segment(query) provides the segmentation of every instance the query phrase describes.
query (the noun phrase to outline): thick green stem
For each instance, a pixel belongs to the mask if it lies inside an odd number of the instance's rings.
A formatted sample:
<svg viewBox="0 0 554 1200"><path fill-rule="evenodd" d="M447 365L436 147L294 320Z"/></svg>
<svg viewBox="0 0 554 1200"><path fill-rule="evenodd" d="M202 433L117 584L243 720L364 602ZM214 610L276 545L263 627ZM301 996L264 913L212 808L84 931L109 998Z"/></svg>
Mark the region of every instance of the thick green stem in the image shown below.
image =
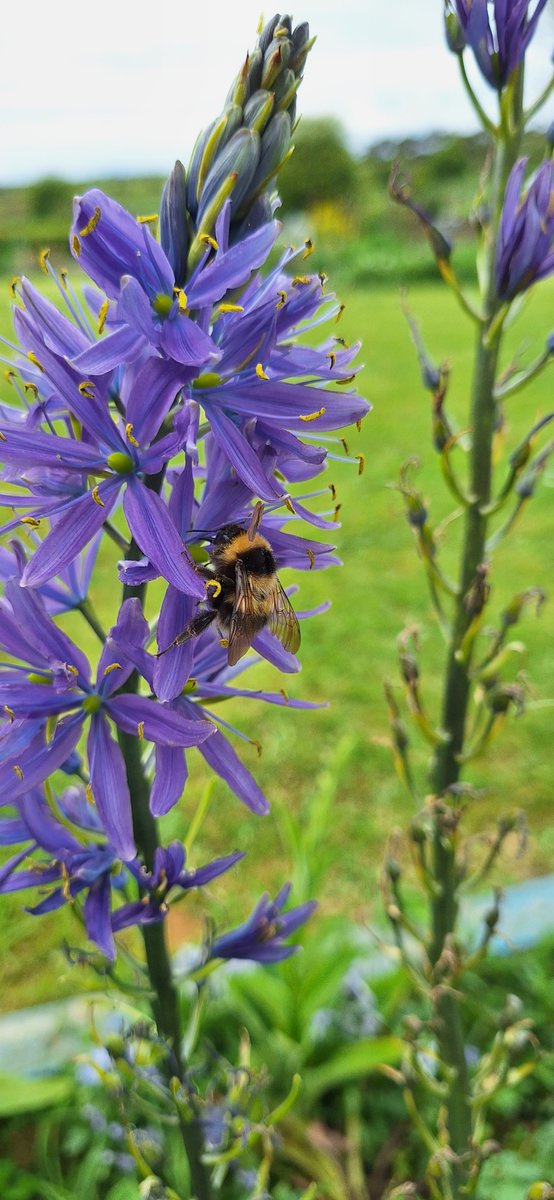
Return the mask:
<svg viewBox="0 0 554 1200"><path fill-rule="evenodd" d="M160 1035L166 1040L170 1048L167 1065L168 1079L175 1075L182 1079L184 1065L182 1055L183 1032L179 996L173 979L164 922L141 926L149 977L154 995L152 1002L153 1015ZM143 767L140 739L120 730L118 736L125 762L133 815L133 825L136 844L148 870L153 868L156 849L160 846L157 821L150 812L150 787ZM180 1121L180 1127L189 1164L192 1193L196 1200L210 1200L212 1193L209 1170L202 1164L203 1138L199 1122L195 1118L189 1122ZM134 597L143 602L147 584L138 586L124 585L123 600ZM147 486L159 493L163 482L163 472L146 479ZM139 685L139 674L134 670L125 687L125 692L136 693ZM138 560L142 553L133 539L127 553L127 557Z"/></svg>
<svg viewBox="0 0 554 1200"><path fill-rule="evenodd" d="M478 332L471 398L471 446L469 492L472 501L466 511L460 566L459 586L445 676L442 711L442 725L449 739L437 746L431 774L432 791L438 799L434 827L433 854L433 875L438 888L432 899L432 936L430 955L438 985L436 1007L439 1019L441 1056L453 1074L448 1101L448 1123L451 1148L457 1157L451 1168L452 1197L461 1197L468 1178L467 1154L471 1146L472 1120L460 1001L454 991L440 987L441 976L448 975L448 966L442 967L441 959L457 925L459 870L456 858L456 834L448 803L448 790L459 780L470 693L470 657L458 653L473 618L465 600L484 558L489 517L485 511L491 497L492 449L496 412L494 390L503 325L495 320L501 307L495 291L494 262L497 230L507 178L516 157L521 125L521 101L522 79L518 79L511 97L510 120L505 119L497 146L493 187L493 211L483 320Z"/></svg>

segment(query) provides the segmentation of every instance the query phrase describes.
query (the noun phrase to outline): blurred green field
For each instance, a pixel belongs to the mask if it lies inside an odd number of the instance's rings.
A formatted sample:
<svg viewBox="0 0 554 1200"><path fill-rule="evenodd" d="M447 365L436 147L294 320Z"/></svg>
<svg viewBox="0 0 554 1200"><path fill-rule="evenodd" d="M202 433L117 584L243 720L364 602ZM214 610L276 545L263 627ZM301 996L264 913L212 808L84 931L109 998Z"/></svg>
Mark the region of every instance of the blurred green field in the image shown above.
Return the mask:
<svg viewBox="0 0 554 1200"><path fill-rule="evenodd" d="M394 638L404 626L415 622L421 629L422 692L431 715L438 720L443 643L429 604L425 582L398 492L392 489L402 462L416 455L422 464L418 478L436 526L454 507L443 485L430 436L430 401L422 388L415 353L401 309L399 289L385 286L365 291L346 291L347 306L336 332L349 340L363 339L361 391L375 406L360 432L347 433L351 454L365 454L364 475L348 462L332 462L324 480L337 488L342 526L335 536L344 568L298 575L297 607L307 608L329 597L332 611L303 625L302 674L284 679L267 665L258 665L244 677L249 687L285 688L291 696L330 701L327 710L304 713L236 700L224 717L263 744L260 759L254 746L242 743L236 747L267 793L273 812L263 820L250 815L221 782L215 784L208 814L194 849L193 865L236 847L247 851L247 857L232 874L210 889L210 914L219 926L244 916L262 889L277 887L293 871L290 850L282 838L281 812L291 810L304 821L314 797L338 775L327 838L331 854L320 900L320 916L342 912L361 922L379 920L378 873L387 838L415 809L392 772L382 680L398 681ZM552 609L547 605L539 620L528 610L514 636L527 642L528 710L521 718L510 718L486 760L472 763L465 776L485 792L470 808L469 823L477 836L484 833L497 814L523 808L531 833L528 851L520 858L515 837L495 875L498 883L549 870L554 844L550 811L554 793L548 751L554 709L546 704L552 684ZM0 1004L6 1010L76 990L80 976L63 965L58 949L62 938L78 941L69 913L36 920L21 912L21 898L2 898L5 979ZM532 584L548 588L552 567L554 473L548 469L523 519L496 557L489 621L493 622L511 596ZM450 293L439 283L411 288L408 298L432 358L452 364L449 410L458 426L466 427L473 332ZM528 362L539 352L550 329L554 289L550 283L533 295L511 330L507 355L523 352ZM549 372L508 404L504 434L505 447L510 450L552 403ZM183 834L207 783L201 759L190 752L191 777L180 810L164 820L163 835ZM93 596L105 625L113 621L120 592L113 573L117 551L109 543L104 550ZM176 909L170 936L175 945L200 928L200 908L192 901ZM430 749L413 730L413 763L423 797ZM455 571L460 521L446 527L442 550L448 571ZM74 615L62 621L95 660L95 635ZM0 323L7 335L9 320L7 301ZM327 267L315 254L315 269Z"/></svg>

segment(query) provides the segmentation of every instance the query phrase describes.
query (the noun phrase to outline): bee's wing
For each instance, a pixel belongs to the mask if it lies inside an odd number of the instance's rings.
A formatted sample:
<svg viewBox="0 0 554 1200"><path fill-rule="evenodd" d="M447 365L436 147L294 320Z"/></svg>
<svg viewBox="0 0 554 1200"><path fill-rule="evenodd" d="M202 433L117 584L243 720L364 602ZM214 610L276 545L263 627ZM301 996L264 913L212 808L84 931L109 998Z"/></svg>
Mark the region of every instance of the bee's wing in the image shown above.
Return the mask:
<svg viewBox="0 0 554 1200"><path fill-rule="evenodd" d="M267 624L270 630L281 642L284 648L294 654L298 651L301 640L300 625L290 601L279 580L275 576L275 583L271 597L271 606L267 620Z"/></svg>
<svg viewBox="0 0 554 1200"><path fill-rule="evenodd" d="M237 559L235 571L235 600L230 624L228 642L228 665L235 665L248 650L257 634L264 628L267 622L267 610L261 611L259 600L254 596L250 576L239 559Z"/></svg>

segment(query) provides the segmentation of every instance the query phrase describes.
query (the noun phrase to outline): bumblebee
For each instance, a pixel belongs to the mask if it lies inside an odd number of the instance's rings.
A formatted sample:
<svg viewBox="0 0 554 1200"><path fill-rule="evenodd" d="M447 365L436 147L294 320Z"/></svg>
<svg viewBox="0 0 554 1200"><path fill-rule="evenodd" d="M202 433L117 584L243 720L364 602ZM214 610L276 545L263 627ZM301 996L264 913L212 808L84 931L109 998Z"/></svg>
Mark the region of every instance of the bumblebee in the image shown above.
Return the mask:
<svg viewBox="0 0 554 1200"><path fill-rule="evenodd" d="M209 551L209 565L199 568L208 588L207 607L198 613L172 643L158 654L158 656L200 634L215 620L228 645L228 665L234 666L248 650L256 636L266 627L279 639L286 650L296 653L300 645L301 637L299 624L292 606L277 576L275 559L270 543L256 530L261 515L256 512L249 528L230 523L223 526L214 534Z"/></svg>

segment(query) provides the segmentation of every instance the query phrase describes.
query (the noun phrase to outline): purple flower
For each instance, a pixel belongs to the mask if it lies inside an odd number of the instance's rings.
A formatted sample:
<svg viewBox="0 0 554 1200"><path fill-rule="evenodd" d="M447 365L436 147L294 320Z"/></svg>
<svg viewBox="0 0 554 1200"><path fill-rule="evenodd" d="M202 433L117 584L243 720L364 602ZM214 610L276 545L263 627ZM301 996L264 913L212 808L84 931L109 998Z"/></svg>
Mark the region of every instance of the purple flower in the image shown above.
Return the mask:
<svg viewBox="0 0 554 1200"><path fill-rule="evenodd" d="M149 871L137 861L125 865L121 863L115 849L105 837L97 812L88 802L84 787L71 787L55 798L55 806L51 808L40 789L33 788L17 802L17 815L0 818L0 845L24 845L22 849L0 869L0 894L38 887L43 898L27 911L35 915L50 912L79 897L83 902L83 918L88 936L111 961L115 956L114 933L128 927L163 920L169 910L168 898L173 889L183 891L202 886L231 868L244 854L236 853L223 857L195 870L186 870L186 851L179 841L156 850L153 870ZM142 897L134 901L127 898L137 881Z"/></svg>
<svg viewBox="0 0 554 1200"><path fill-rule="evenodd" d="M528 0L497 0L491 5L490 0L455 0L456 11L466 42L471 46L480 70L489 85L498 90L502 89L521 62L534 33L546 0L537 0L534 5ZM534 10L529 16L530 7Z"/></svg>
<svg viewBox="0 0 554 1200"><path fill-rule="evenodd" d="M508 302L538 280L551 274L554 270L554 164L550 161L543 162L522 197L522 187L527 161L525 157L518 160L511 171L507 184L502 211L497 245L495 271L496 285L499 298Z"/></svg>
<svg viewBox="0 0 554 1200"><path fill-rule="evenodd" d="M87 722L91 790L103 825L118 855L125 860L135 857L130 795L122 752L111 734L110 721L126 733L168 746L194 746L215 732L215 727L206 720L191 721L148 698L119 691L133 670L132 662L119 662L115 650L114 636L132 642L140 639L144 622L138 601L126 600L100 658L94 683L87 658L50 619L41 598L30 589L22 589L16 577L6 583L5 598L0 600L0 647L25 665L10 664L0 671L0 702L3 706L6 725L5 751L0 756L0 803L9 803L43 781L65 762L76 746ZM52 721L56 731L50 736Z"/></svg>
<svg viewBox="0 0 554 1200"><path fill-rule="evenodd" d="M231 932L215 939L208 948L208 960L220 959L245 959L262 963L271 963L287 958L296 952L300 947L285 944L285 939L310 917L316 907L316 902L308 902L290 910L282 916L282 910L288 899L291 889L291 884L285 884L273 901L267 894L262 897L246 922Z"/></svg>

